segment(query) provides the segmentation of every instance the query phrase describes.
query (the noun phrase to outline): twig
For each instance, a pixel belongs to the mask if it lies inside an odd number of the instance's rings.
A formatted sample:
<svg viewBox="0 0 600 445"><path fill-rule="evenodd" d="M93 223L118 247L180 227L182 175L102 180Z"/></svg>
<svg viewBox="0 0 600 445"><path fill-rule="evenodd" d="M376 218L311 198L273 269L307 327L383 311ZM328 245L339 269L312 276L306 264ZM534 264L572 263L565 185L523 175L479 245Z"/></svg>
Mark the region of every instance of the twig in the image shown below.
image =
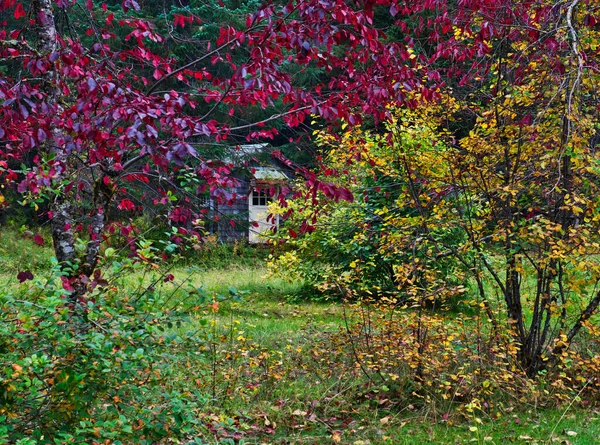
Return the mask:
<svg viewBox="0 0 600 445"><path fill-rule="evenodd" d="M570 403L565 410L554 427L550 435L549 439L552 440L553 437L556 430L558 426L574 403L575 401L583 391L588 385L590 381L591 380L587 380L585 384L577 394L575 397L573 397Z"/></svg>

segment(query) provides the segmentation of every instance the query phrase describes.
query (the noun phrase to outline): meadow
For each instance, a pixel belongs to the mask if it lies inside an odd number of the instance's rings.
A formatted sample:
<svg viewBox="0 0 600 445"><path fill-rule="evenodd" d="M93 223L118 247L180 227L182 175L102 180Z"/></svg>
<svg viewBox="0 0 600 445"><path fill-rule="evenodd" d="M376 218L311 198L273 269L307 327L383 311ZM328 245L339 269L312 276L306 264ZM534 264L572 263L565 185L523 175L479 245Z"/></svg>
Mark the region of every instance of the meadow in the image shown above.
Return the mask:
<svg viewBox="0 0 600 445"><path fill-rule="evenodd" d="M161 326L163 347L152 359L152 364L166 377L153 385L146 385L140 395L127 402L112 394L112 402L133 405L140 403L154 413L161 409L158 401L172 404L168 415L162 419L163 439L155 442L127 438L127 432L134 432L141 420L121 415L121 425L104 423L106 438L95 443L278 444L461 444L465 443L512 444L595 444L600 439L600 412L578 394L559 402L551 397L536 400L523 398L501 388L489 395L483 405L457 398L458 389L451 387L455 397L448 399L440 391L427 398L417 388L395 387L373 378L374 372L364 370L364 356L357 356L359 337L347 336L353 325L362 323L365 308L354 303L311 299L302 283L293 283L267 276L263 253L247 248L239 255L226 249L178 264L138 269L114 278L125 295L142 295L149 287L166 312L182 314ZM16 278L18 272L27 268L35 276L47 274L49 251L13 233L10 239L3 235L0 259L3 265L0 278L5 294L26 294L31 281L20 284ZM22 438L13 443L26 444L46 443L42 439ZM54 439L53 443L82 443L76 441ZM173 275L173 280L156 279Z"/></svg>

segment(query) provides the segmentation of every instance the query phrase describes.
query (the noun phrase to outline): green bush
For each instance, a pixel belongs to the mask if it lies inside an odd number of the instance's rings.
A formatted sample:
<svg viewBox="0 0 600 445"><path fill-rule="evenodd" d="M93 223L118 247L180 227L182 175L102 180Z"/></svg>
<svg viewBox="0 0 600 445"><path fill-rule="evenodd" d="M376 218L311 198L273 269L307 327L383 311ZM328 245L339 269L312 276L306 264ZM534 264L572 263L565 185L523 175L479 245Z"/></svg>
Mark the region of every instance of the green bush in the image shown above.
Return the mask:
<svg viewBox="0 0 600 445"><path fill-rule="evenodd" d="M443 212L451 212L456 197L443 175L449 167L445 145L435 139L431 128L424 124L394 128L394 137L364 132L357 126L337 138L321 132L317 139L326 155L323 160L325 169L317 173L317 182L309 187L303 183L297 184L298 195L284 207L274 203L270 210L275 214L289 216L278 234L268 236L276 247L268 265L271 274L311 284L328 298L354 297L384 299L397 304L411 301L430 306L455 306L462 298L469 270L443 246L458 246L466 240L460 226L442 223ZM336 189L345 191L343 200Z"/></svg>
<svg viewBox="0 0 600 445"><path fill-rule="evenodd" d="M168 362L169 350L182 341L174 329L186 316L168 305L168 292L157 291L153 284L131 291L116 278L111 283L97 275L95 287L84 300L73 304L58 278L58 267L49 276L25 282L12 292L5 290L0 294L0 444L99 443L103 442L152 444L164 437L181 437L191 431L196 421L194 415L195 409L208 401L204 394L181 390L170 376L174 367ZM139 262L126 261L113 264L113 277L125 277L138 273L142 266ZM171 283L158 273L151 282ZM186 342L197 341L191 336ZM199 291L196 298L204 298Z"/></svg>

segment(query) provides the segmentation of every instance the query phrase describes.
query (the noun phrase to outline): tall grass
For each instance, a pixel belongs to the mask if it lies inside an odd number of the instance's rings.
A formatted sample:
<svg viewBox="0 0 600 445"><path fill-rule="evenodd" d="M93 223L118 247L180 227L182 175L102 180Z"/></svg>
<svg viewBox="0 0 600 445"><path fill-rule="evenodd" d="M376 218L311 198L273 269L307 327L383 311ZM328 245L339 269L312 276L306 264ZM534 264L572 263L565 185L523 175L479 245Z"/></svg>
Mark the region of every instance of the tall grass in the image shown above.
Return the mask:
<svg viewBox="0 0 600 445"><path fill-rule="evenodd" d="M45 236L44 245L35 244L31 235L27 234L22 234L18 231L14 230L2 229L0 232L0 275L6 275L15 274L22 270L43 271L48 270L51 266L50 260L53 255L53 251L49 245L49 237Z"/></svg>
<svg viewBox="0 0 600 445"><path fill-rule="evenodd" d="M341 303L319 303L291 298L303 291L303 283L290 283L280 279L266 278L260 250L249 247L242 253L221 247L214 258L206 251L185 260L185 264L165 264L165 270L136 272L119 278L123 296L151 286L166 269L176 278L170 282L159 281L154 292L159 295L172 294L170 302L175 305L184 301L189 321L163 334L171 343L168 360L174 369L172 385L184 394L205 393L208 401L194 413L203 426L190 435L190 441L201 437L202 443L221 444L231 437L241 437L245 444L394 444L453 444L458 443L503 444L509 436L512 442L526 444L560 443L594 444L600 436L600 414L575 406L565 415L562 409L541 409L529 403L497 401L495 410L483 411L474 418L464 418L438 406L413 404L391 399L387 389L366 380L351 356L341 349L340 342L333 340L345 324L344 307ZM51 249L13 231L1 231L0 236L0 281L16 284L16 272L28 269L41 276L50 266ZM202 304L188 302L191 289L201 289L206 297ZM489 284L488 293L495 296L493 286ZM232 293L242 298L230 298Z"/></svg>

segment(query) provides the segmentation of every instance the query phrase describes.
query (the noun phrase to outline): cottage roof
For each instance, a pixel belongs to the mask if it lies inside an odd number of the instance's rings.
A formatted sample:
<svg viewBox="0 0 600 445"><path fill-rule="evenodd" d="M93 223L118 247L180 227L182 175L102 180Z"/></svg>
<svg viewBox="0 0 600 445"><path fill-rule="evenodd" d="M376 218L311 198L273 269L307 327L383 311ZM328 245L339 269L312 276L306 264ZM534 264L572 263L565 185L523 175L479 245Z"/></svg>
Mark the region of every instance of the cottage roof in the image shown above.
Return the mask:
<svg viewBox="0 0 600 445"><path fill-rule="evenodd" d="M288 180L288 177L284 174L282 170L274 167L255 167L251 169L252 176L258 181L277 181Z"/></svg>

